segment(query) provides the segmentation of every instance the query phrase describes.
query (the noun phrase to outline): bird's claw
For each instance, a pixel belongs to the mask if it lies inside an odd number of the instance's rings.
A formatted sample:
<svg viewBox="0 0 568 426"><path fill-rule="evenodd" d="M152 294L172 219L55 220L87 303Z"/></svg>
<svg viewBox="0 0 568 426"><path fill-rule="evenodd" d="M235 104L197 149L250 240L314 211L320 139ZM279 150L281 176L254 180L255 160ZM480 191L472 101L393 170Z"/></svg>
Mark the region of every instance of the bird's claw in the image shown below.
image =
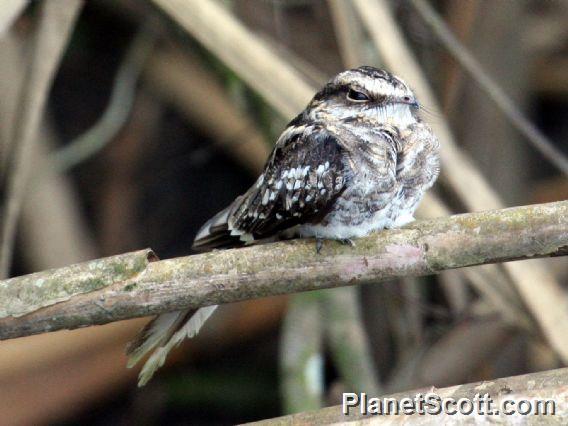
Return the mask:
<svg viewBox="0 0 568 426"><path fill-rule="evenodd" d="M342 239L338 240L339 243L343 245L348 245L352 247L355 247L355 245L354 241L348 238L344 239Z"/></svg>
<svg viewBox="0 0 568 426"><path fill-rule="evenodd" d="M352 247L355 247L355 243L352 239L346 238L344 239L339 239L336 241L343 245L348 245ZM316 253L319 255L323 247L323 243L324 239L322 238L317 238L316 236Z"/></svg>
<svg viewBox="0 0 568 426"><path fill-rule="evenodd" d="M321 238L316 238L316 253L319 254L320 254L321 250L323 247L323 239Z"/></svg>

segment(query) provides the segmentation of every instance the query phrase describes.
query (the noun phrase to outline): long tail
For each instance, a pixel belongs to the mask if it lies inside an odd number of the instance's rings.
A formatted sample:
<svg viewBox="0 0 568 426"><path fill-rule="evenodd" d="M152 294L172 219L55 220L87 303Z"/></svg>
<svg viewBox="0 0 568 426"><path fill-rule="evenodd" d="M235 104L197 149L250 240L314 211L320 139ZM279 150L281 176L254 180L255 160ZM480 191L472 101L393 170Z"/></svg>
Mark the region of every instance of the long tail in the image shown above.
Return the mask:
<svg viewBox="0 0 568 426"><path fill-rule="evenodd" d="M142 386L146 384L157 370L163 365L169 351L186 338L195 336L204 323L218 306L211 306L194 310L174 312L160 315L148 323L128 346L126 351L129 358L127 366L131 368L136 364L148 353L153 352L144 365L139 375L138 385ZM232 204L205 223L197 234L192 248L196 251L208 251L214 249L226 248L240 246L245 244L247 236L240 232L230 229L229 217L240 204L242 196L236 199Z"/></svg>
<svg viewBox="0 0 568 426"><path fill-rule="evenodd" d="M186 338L190 338L196 335L205 322L218 307L215 305L193 310L173 312L159 315L151 321L144 327L133 341L129 344L126 351L129 358L127 366L130 368L136 364L149 352L154 351L144 365L139 375L138 386L144 386L150 379L158 368L164 364L167 354L182 341Z"/></svg>

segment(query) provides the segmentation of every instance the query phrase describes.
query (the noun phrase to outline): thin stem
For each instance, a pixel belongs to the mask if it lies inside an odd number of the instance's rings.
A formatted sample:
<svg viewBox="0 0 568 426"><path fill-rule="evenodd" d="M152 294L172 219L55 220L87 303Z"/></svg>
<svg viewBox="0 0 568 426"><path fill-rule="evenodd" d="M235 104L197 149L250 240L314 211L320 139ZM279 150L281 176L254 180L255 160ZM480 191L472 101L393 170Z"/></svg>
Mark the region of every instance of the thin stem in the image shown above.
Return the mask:
<svg viewBox="0 0 568 426"><path fill-rule="evenodd" d="M101 117L91 128L67 145L51 155L50 162L59 172L65 172L90 158L103 149L117 134L126 122L131 112L135 97L136 85L145 63L153 49L155 42L155 34L148 28L144 27L137 34L128 52L117 73L113 86L109 103Z"/></svg>
<svg viewBox="0 0 568 426"><path fill-rule="evenodd" d="M18 222L31 166L31 155L49 90L83 2L79 0L53 0L40 3L40 21L32 42L31 62L26 72L26 81L16 115L16 124L10 145L13 151L9 155L8 168L6 176L6 192L2 215L0 250L0 278L8 275L11 263Z"/></svg>
<svg viewBox="0 0 568 426"><path fill-rule="evenodd" d="M446 48L469 74L479 85L500 110L506 115L511 122L533 145L542 155L563 173L568 175L568 158L545 136L524 115L504 91L483 68L470 52L454 35L445 23L426 0L410 0L412 4L418 13L439 39Z"/></svg>

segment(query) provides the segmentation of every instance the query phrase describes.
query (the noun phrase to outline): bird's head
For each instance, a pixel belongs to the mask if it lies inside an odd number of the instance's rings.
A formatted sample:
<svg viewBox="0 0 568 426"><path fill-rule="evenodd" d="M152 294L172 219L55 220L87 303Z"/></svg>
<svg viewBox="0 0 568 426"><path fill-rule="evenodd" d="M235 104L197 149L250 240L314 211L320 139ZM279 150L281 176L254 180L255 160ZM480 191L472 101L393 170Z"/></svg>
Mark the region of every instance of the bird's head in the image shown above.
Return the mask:
<svg viewBox="0 0 568 426"><path fill-rule="evenodd" d="M308 107L307 113L314 119L350 122L361 122L381 124L387 123L402 128L419 121L418 115L419 105L414 93L403 80L387 71L368 66L361 67L341 72L329 81L314 97Z"/></svg>

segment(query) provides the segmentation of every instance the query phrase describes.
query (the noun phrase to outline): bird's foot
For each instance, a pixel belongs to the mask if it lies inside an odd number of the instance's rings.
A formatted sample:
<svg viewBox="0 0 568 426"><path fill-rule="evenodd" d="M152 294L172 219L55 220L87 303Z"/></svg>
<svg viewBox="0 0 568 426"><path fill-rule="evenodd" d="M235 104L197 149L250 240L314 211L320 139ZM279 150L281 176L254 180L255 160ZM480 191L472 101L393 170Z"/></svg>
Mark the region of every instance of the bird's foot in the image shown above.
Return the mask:
<svg viewBox="0 0 568 426"><path fill-rule="evenodd" d="M320 254L321 250L323 246L323 239L321 238L317 238L316 236L316 253L319 254Z"/></svg>
<svg viewBox="0 0 568 426"><path fill-rule="evenodd" d="M338 242L343 245L348 245L352 247L355 247L355 242L352 240L348 238L344 239L339 239Z"/></svg>
<svg viewBox="0 0 568 426"><path fill-rule="evenodd" d="M348 245L352 247L355 247L355 243L352 239L346 238L345 239L341 239L335 240L338 242L343 245ZM324 240L325 239L316 237L316 251L319 255L322 249Z"/></svg>

